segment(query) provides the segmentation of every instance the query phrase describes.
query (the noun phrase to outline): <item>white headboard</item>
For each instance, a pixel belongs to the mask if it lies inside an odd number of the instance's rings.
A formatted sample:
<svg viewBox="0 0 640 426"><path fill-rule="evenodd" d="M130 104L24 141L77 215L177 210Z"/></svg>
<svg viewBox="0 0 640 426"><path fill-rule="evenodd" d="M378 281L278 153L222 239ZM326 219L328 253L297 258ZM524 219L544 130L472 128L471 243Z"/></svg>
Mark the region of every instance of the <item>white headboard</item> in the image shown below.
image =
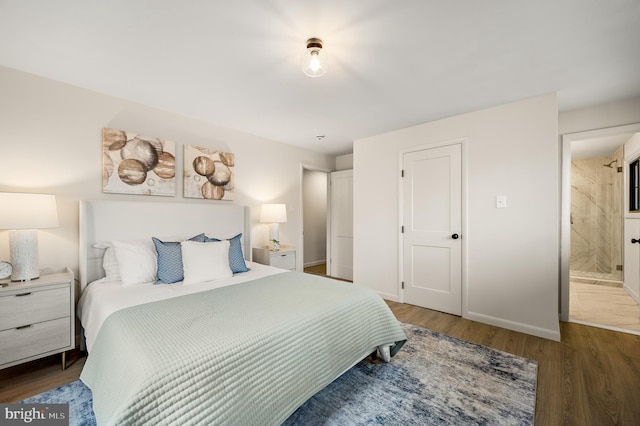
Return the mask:
<svg viewBox="0 0 640 426"><path fill-rule="evenodd" d="M89 283L104 276L102 261L104 250L93 248L95 243L113 240L132 240L150 238L154 236L161 238L174 236L185 237L203 232L221 238L229 238L243 232L242 244L246 260L250 258L250 232L248 208L244 206L206 203L174 203L146 201L125 201L89 200L80 202L79 227L79 275L81 291Z"/></svg>

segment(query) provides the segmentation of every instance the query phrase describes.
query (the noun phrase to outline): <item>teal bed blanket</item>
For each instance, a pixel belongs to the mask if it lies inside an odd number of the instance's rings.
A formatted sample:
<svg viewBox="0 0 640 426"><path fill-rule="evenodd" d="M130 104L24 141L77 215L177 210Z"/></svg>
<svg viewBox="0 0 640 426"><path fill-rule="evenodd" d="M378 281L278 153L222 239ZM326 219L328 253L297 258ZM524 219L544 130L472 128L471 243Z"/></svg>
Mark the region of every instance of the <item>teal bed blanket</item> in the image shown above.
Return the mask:
<svg viewBox="0 0 640 426"><path fill-rule="evenodd" d="M379 345L397 342L397 349L407 339L397 320L382 299L373 291L352 284L296 272L287 272L235 285L136 306L115 312L103 323L81 375L82 381L92 390L95 415L99 425L279 425L302 404Z"/></svg>

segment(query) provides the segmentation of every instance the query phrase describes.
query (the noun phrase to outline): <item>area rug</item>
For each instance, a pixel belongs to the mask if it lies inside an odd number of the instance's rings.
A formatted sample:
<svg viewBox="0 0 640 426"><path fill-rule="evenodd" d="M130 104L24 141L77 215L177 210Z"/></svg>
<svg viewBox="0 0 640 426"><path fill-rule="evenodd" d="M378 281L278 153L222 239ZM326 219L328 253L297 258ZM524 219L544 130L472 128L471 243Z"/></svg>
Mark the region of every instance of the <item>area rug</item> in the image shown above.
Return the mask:
<svg viewBox="0 0 640 426"><path fill-rule="evenodd" d="M534 421L537 371L537 363L531 360L468 342L415 326L402 324L409 340L389 364L369 359L359 363L305 403L283 425L320 425L324 426L367 425L532 425ZM94 425L91 392L80 380L27 399L23 403L70 403L70 425Z"/></svg>

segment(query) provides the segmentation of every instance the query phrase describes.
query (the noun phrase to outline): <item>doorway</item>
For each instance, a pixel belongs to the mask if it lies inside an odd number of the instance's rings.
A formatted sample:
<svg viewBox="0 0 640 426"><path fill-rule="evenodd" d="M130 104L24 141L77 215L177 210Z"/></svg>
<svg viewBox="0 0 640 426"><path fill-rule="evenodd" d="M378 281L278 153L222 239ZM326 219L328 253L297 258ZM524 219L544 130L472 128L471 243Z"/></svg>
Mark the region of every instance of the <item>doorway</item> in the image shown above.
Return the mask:
<svg viewBox="0 0 640 426"><path fill-rule="evenodd" d="M328 181L329 171L309 165L303 165L302 170L301 194L302 202L302 250L297 250L302 259L303 270L311 268L321 275L326 274L327 232L328 202Z"/></svg>
<svg viewBox="0 0 640 426"><path fill-rule="evenodd" d="M615 330L640 334L640 320L637 302L631 295L628 286L633 279L633 269L638 267L640 259L628 265L626 261L628 246L624 230L629 221L625 202L627 194L626 175L628 160L624 146L637 131L640 125L630 125L573 134L563 136L562 174L561 291L561 320L575 322Z"/></svg>

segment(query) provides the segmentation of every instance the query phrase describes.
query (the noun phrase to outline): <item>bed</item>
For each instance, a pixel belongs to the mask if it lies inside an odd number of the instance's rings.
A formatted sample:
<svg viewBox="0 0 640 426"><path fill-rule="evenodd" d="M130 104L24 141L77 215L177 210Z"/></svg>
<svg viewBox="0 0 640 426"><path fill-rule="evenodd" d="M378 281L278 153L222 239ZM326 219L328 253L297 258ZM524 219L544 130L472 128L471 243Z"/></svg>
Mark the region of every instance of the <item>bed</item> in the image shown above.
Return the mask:
<svg viewBox="0 0 640 426"><path fill-rule="evenodd" d="M362 359L377 351L386 362L401 348L406 338L398 322L381 298L371 290L348 283L249 262L250 232L248 208L236 205L98 200L80 202L80 285L82 292L78 309L89 354L81 375L83 382L92 390L94 410L98 424L198 424L279 425L308 399ZM149 280L149 253L150 247L155 248L156 275ZM176 250L181 250L182 268L176 267Z"/></svg>

